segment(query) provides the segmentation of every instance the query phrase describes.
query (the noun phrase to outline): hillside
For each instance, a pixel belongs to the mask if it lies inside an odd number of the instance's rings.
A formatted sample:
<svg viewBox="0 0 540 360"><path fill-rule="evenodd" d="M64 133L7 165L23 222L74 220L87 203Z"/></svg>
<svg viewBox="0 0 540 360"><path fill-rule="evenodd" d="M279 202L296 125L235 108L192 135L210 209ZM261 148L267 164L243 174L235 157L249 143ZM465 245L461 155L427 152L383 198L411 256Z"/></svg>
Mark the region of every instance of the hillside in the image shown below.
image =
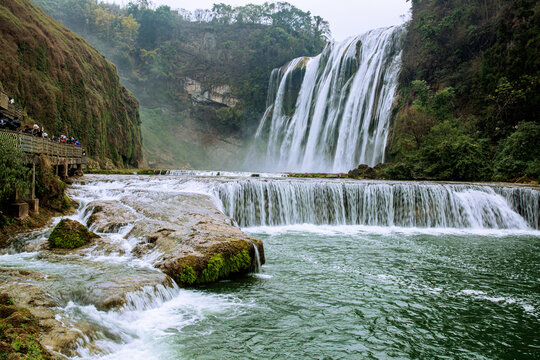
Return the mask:
<svg viewBox="0 0 540 360"><path fill-rule="evenodd" d="M396 164L389 174L396 178L418 178L453 180L509 180L523 178L539 179L540 171L540 61L540 2L532 0L485 0L444 2L433 0L413 0L412 5L412 19L408 26L408 33L405 44L398 102L395 119L394 138L389 148L390 158Z"/></svg>
<svg viewBox="0 0 540 360"><path fill-rule="evenodd" d="M318 54L324 47L328 24L321 18L312 16L286 3L255 5L235 8L217 4L214 9L190 13L174 10L166 6L151 9L138 2L131 3L125 8L92 0L33 0L43 9L89 41L117 66L123 83L136 95L140 102L145 159L150 167L186 167L191 168L238 167L241 162L243 146L264 112L268 82L272 69L283 65L295 57Z"/></svg>
<svg viewBox="0 0 540 360"><path fill-rule="evenodd" d="M137 166L142 158L141 134L137 100L121 85L115 67L82 38L48 16L43 10L26 0L8 0L0 2L0 85L4 91L14 97L25 109L31 121L43 125L49 134L76 136L86 147L89 155L103 162L111 160L117 165Z"/></svg>

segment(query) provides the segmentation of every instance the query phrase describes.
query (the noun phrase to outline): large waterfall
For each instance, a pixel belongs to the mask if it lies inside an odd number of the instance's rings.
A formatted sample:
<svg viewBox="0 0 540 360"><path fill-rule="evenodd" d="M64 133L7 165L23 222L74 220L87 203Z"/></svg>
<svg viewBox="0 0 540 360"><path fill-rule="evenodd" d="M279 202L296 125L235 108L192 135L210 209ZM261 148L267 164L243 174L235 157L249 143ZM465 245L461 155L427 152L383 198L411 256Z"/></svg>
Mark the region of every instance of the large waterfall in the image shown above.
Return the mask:
<svg viewBox="0 0 540 360"><path fill-rule="evenodd" d="M540 229L540 191L526 188L459 184L370 182L353 182L294 180L242 180L222 184L218 189L218 195L222 202L226 214L237 220L241 226L308 224L357 225L439 228L500 229Z"/></svg>
<svg viewBox="0 0 540 360"><path fill-rule="evenodd" d="M273 171L342 172L354 168L360 164L374 165L383 162L391 114L401 62L401 45L404 32L404 26L374 30L341 43L330 43L321 55L313 58L297 58L282 68L274 70L270 79L267 109L256 132L254 149L248 160L251 168L259 166L263 169Z"/></svg>

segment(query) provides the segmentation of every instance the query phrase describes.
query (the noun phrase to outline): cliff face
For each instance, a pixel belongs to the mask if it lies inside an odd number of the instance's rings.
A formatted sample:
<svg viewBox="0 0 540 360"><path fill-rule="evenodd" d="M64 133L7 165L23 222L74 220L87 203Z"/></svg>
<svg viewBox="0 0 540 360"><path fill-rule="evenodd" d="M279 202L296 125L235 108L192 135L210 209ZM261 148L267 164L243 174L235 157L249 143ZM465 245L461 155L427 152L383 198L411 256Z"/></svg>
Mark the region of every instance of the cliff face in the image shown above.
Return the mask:
<svg viewBox="0 0 540 360"><path fill-rule="evenodd" d="M16 98L25 109L32 121L44 126L49 134L74 136L80 139L90 156L103 160L110 159L118 165L126 165L137 166L142 157L142 143L137 100L121 85L115 67L83 39L52 19L40 9L26 0L6 0L0 2L0 81L5 92Z"/></svg>
<svg viewBox="0 0 540 360"><path fill-rule="evenodd" d="M245 142L253 133L264 111L268 81L272 69L279 67L296 57L319 54L325 44L321 27L324 22L285 3L269 8L265 5L257 6L249 18L240 14L247 8L229 9L238 12L237 16L230 18L218 11L207 11L203 13L216 18L189 19L180 12L165 6L150 9L134 2L122 7L93 0L32 0L39 6L90 42L118 67L122 83L135 94L141 105L142 130L144 139L144 157L149 167L196 168L213 168L238 167L242 162L242 152Z"/></svg>

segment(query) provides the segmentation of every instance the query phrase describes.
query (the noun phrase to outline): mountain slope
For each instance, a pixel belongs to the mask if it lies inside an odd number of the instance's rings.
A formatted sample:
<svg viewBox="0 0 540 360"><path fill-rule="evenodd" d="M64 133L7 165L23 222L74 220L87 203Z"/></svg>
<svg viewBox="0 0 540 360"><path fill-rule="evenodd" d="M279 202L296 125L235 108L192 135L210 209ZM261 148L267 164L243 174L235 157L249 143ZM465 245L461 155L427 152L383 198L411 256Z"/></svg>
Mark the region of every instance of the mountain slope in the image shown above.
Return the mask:
<svg viewBox="0 0 540 360"><path fill-rule="evenodd" d="M535 0L458 0L454 1L412 0L412 19L409 24L403 57L403 67L394 127L394 137L389 146L389 159L397 164L390 172L392 177L403 178L454 180L499 180L536 179L540 177L540 68L540 3Z"/></svg>
<svg viewBox="0 0 540 360"><path fill-rule="evenodd" d="M49 134L77 136L87 148L89 155L101 160L109 159L118 165L126 165L137 166L142 157L140 123L137 100L121 85L115 67L83 39L53 19L27 0L1 0L0 8L0 81L4 91L17 99L33 121L43 126Z"/></svg>

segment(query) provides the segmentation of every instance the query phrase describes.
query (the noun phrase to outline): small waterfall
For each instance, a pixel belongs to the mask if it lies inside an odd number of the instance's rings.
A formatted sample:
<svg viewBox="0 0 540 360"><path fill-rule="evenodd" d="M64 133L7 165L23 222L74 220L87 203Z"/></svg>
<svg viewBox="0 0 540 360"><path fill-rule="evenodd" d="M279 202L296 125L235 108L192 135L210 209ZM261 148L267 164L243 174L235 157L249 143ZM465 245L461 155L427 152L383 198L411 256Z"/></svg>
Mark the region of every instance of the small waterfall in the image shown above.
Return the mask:
<svg viewBox="0 0 540 360"><path fill-rule="evenodd" d="M401 26L374 30L341 43L332 43L317 57L295 59L282 68L273 71L270 79L266 111L256 132L254 148L247 160L250 169L261 163L264 170L272 171L344 172L364 163L373 166L383 161L392 107L396 89L401 60L401 45L405 28ZM256 157L262 153L262 161Z"/></svg>
<svg viewBox="0 0 540 360"><path fill-rule="evenodd" d="M252 242L253 247L254 249L256 260L256 272L260 272L262 267L261 262L260 254L256 243L254 242Z"/></svg>
<svg viewBox="0 0 540 360"><path fill-rule="evenodd" d="M266 181L262 180L243 180L220 184L217 190L217 195L222 202L225 213L236 220L243 227L264 225L275 226L307 223L321 225L357 225L435 228L508 229L538 229L539 201L540 191L524 188L507 188L478 185L456 184L374 182L356 182L285 180Z"/></svg>

